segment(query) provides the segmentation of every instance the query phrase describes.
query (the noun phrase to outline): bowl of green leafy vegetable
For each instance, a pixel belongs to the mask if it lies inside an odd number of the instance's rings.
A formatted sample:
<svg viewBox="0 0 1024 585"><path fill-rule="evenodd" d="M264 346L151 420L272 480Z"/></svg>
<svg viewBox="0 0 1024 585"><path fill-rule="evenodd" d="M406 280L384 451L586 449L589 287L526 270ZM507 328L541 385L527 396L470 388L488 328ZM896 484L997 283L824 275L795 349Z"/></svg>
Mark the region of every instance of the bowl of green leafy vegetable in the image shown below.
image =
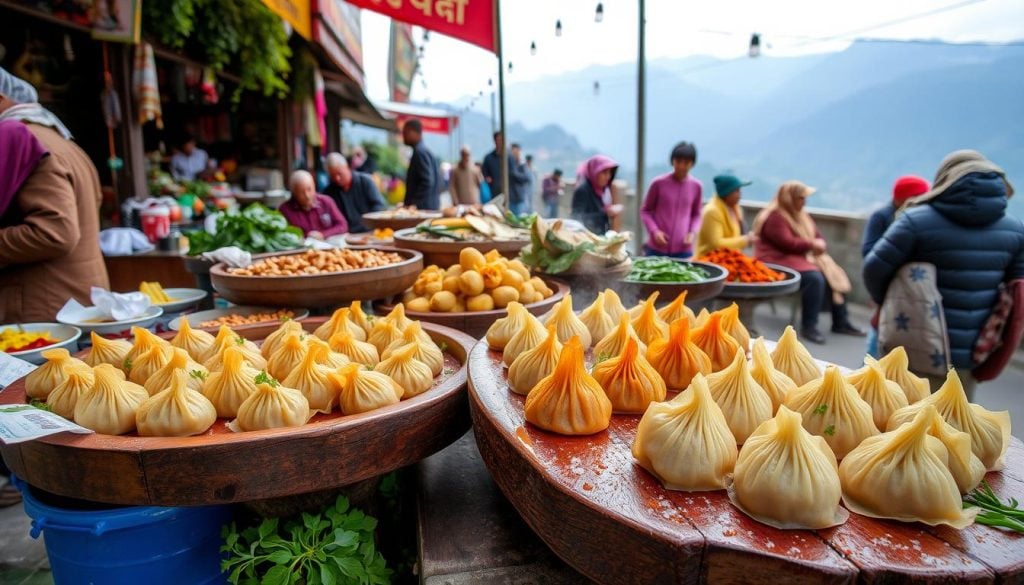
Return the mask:
<svg viewBox="0 0 1024 585"><path fill-rule="evenodd" d="M687 301L697 301L716 297L724 288L728 274L726 270L714 264L656 256L638 258L633 261L632 269L621 281L621 286L624 290L635 289L637 296L644 297L656 291L660 291L660 298L669 300L674 299L678 294L687 291Z"/></svg>
<svg viewBox="0 0 1024 585"><path fill-rule="evenodd" d="M195 256L227 246L235 246L252 253L278 252L300 248L304 239L301 230L289 224L283 215L260 204L253 204L240 211L228 211L216 218L215 233L211 234L203 230L186 232L189 242L188 255Z"/></svg>

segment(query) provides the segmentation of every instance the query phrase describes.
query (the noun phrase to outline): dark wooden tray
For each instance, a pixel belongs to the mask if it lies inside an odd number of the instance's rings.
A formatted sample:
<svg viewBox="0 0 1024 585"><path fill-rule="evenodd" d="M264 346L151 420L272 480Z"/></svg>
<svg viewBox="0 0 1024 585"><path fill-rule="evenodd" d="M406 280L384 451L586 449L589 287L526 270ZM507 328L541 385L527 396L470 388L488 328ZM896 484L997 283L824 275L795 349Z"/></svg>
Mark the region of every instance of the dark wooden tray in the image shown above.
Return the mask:
<svg viewBox="0 0 1024 585"><path fill-rule="evenodd" d="M31 485L66 497L122 505L188 506L241 502L305 493L348 485L414 463L440 450L460 437L469 427L465 388L467 355L475 340L460 332L424 322L423 328L437 343L447 343L445 359L447 373L439 377L429 391L393 405L362 414L346 416L337 411L329 415L319 414L302 427L235 433L225 428L226 419L219 419L210 430L200 436L179 438L62 434L15 445L0 444L0 454L13 472ZM22 379L0 393L0 404L18 404L26 402ZM264 339L277 325L239 329L238 334L253 340ZM304 329L312 331L327 319L323 317L303 320Z"/></svg>
<svg viewBox="0 0 1024 585"><path fill-rule="evenodd" d="M655 292L659 292L659 300L665 303L670 302L683 292L687 292L687 301L694 302L713 298L719 295L725 286L728 273L725 269L717 265L709 263L685 260L677 260L679 262L696 266L703 269L708 275L706 279L699 282L689 283L666 283L631 281L624 276L619 285L623 292L620 296L643 299Z"/></svg>
<svg viewBox="0 0 1024 585"><path fill-rule="evenodd" d="M640 416L614 415L609 430L588 437L568 437L547 433L525 422L523 411L524 397L509 391L500 354L479 343L471 352L469 366L470 407L480 453L499 487L534 531L564 560L594 581L607 584L686 583L883 583L910 582L1019 583L1024 581L1024 536L978 525L962 530L878 520L852 514L846 525L819 531L774 529L750 519L731 505L724 491L684 492L665 490L654 477L634 463L630 450ZM1013 438L1004 472L989 473L987 479L998 495L1024 497L1024 444Z"/></svg>
<svg viewBox="0 0 1024 585"><path fill-rule="evenodd" d="M436 219L442 217L442 212L424 210L419 212L413 217L405 217L397 218L388 216L388 212L371 212L361 215L362 224L371 229L380 229L389 228L395 231L414 227L426 220L431 219Z"/></svg>
<svg viewBox="0 0 1024 585"><path fill-rule="evenodd" d="M451 241L418 239L413 236L415 229L405 229L394 233L394 246L407 249L415 250L423 254L425 265L435 265L446 268L459 263L460 254L462 249L471 247L486 253L491 250L496 250L503 256L510 259L516 258L524 247L529 244L529 240L467 241Z"/></svg>

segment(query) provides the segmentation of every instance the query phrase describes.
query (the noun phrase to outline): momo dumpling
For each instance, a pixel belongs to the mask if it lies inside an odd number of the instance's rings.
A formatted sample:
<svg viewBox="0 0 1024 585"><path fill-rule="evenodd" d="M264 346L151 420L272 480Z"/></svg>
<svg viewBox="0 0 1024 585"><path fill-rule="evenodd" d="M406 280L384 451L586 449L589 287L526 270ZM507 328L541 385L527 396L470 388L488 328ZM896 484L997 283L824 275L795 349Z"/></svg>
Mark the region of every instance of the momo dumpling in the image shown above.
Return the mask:
<svg viewBox="0 0 1024 585"><path fill-rule="evenodd" d="M368 336L372 328L372 323L370 319L363 310L361 301L357 300L353 300L349 307L349 317L352 322L360 326Z"/></svg>
<svg viewBox="0 0 1024 585"><path fill-rule="evenodd" d="M510 390L519 394L527 395L539 381L553 372L558 361L563 346L558 340L553 324L546 327L546 336L544 340L534 347L519 354L508 368L507 377Z"/></svg>
<svg viewBox="0 0 1024 585"><path fill-rule="evenodd" d="M730 501L743 512L758 521L780 529L820 529L840 525L848 519L848 512L840 506L842 492L836 457L822 437L811 435L802 427L801 415L782 406L774 417L759 425L740 449L729 491Z"/></svg>
<svg viewBox="0 0 1024 585"><path fill-rule="evenodd" d="M149 396L144 388L125 379L123 372L108 364L101 364L93 368L95 382L92 389L80 396L75 404L73 420L78 424L99 433L114 435L120 435L133 431L136 426L135 414L139 407Z"/></svg>
<svg viewBox="0 0 1024 585"><path fill-rule="evenodd" d="M183 315L179 320L179 332L172 338L170 342L173 347L183 349L194 360L198 360L214 343L215 337L211 334L205 331L193 329L187 317Z"/></svg>
<svg viewBox="0 0 1024 585"><path fill-rule="evenodd" d="M94 331L90 333L92 345L90 349L83 359L86 364L94 367L105 362L118 368L122 368L125 360L132 348L132 344L126 340L122 339L106 339Z"/></svg>
<svg viewBox="0 0 1024 585"><path fill-rule="evenodd" d="M288 319L281 323L276 330L267 336L264 340L260 348L261 355L267 360L274 354L281 343L289 334L294 333L301 335L305 333L301 323L292 319Z"/></svg>
<svg viewBox="0 0 1024 585"><path fill-rule="evenodd" d="M263 357L259 350L254 350L242 343L242 338L238 337L232 346L224 346L221 350L214 354L202 364L208 371L218 371L223 368L223 357L224 353L228 347L233 347L241 352L247 364L254 369L259 370L267 369L268 360ZM275 354L278 352L275 348ZM278 349L281 347L279 343Z"/></svg>
<svg viewBox="0 0 1024 585"><path fill-rule="evenodd" d="M213 343L206 352L201 355L198 361L205 365L213 358L220 354L225 347L232 346L236 346L242 349L247 359L254 367L258 364L265 364L266 362L261 353L260 348L251 341L246 339L235 332L226 325L222 325L219 329ZM212 371L216 369L207 367Z"/></svg>
<svg viewBox="0 0 1024 585"><path fill-rule="evenodd" d="M968 401L959 378L954 369L950 370L944 384L933 394L893 413L887 424L887 430L893 430L900 425L913 419L919 411L930 405L934 405L940 416L955 429L967 433L971 438L971 448L989 471L997 471L1003 468L1005 455L1010 439L1010 417L1008 411L990 411Z"/></svg>
<svg viewBox="0 0 1024 585"><path fill-rule="evenodd" d="M615 321L607 313L605 309L605 293L601 292L597 296L596 300L588 307L581 312L579 317L590 333L592 341L595 342L602 339L615 328Z"/></svg>
<svg viewBox="0 0 1024 585"><path fill-rule="evenodd" d="M678 391L687 388L696 374L710 374L712 370L710 358L690 340L689 322L685 319L678 319L671 324L668 339L658 339L648 346L646 358L661 376L669 389Z"/></svg>
<svg viewBox="0 0 1024 585"><path fill-rule="evenodd" d="M625 312L620 315L618 325L594 346L594 355L599 358L603 357L605 358L617 356L624 350L626 343L628 339L633 339L637 341L640 353L646 354L647 346L640 339L633 328L628 313Z"/></svg>
<svg viewBox="0 0 1024 585"><path fill-rule="evenodd" d="M327 414L332 411L337 395L336 385L330 380L329 375L334 369L321 363L326 359L325 353L330 349L325 345L319 344L310 346L299 365L293 369L287 378L282 382L285 387L296 389L305 396L311 409Z"/></svg>
<svg viewBox="0 0 1024 585"><path fill-rule="evenodd" d="M931 392L928 380L914 375L909 369L909 358L903 346L897 346L879 360L878 363L887 378L897 384L904 392L909 404L913 404L929 396Z"/></svg>
<svg viewBox="0 0 1024 585"><path fill-rule="evenodd" d="M282 385L262 372L257 378L256 390L239 405L237 417L228 426L235 431L252 431L286 427L294 427L304 425L313 415L306 397L299 391Z"/></svg>
<svg viewBox="0 0 1024 585"><path fill-rule="evenodd" d="M692 310L684 304L689 291L683 291L669 304L657 311L658 317L666 323L671 323L680 318L686 318L693 327L696 318Z"/></svg>
<svg viewBox="0 0 1024 585"><path fill-rule="evenodd" d="M330 339L329 344L332 351L339 353L345 356L353 362L369 367L375 366L380 360L377 348L371 343L358 341L349 331L340 331Z"/></svg>
<svg viewBox="0 0 1024 585"><path fill-rule="evenodd" d="M40 355L47 361L43 364L28 374L25 379L26 394L30 398L45 400L50 393L62 382L67 379L68 371L73 367L89 367L86 363L71 356L68 350L63 348L55 348L42 351Z"/></svg>
<svg viewBox="0 0 1024 585"><path fill-rule="evenodd" d="M66 372L66 378L52 390L46 400L47 405L52 412L69 420L73 420L75 406L80 397L92 389L95 382L95 376L91 367L84 365L71 365Z"/></svg>
<svg viewBox="0 0 1024 585"><path fill-rule="evenodd" d="M706 308L702 308L697 314L694 322L693 327L700 327L704 325L707 321L710 316L709 312Z"/></svg>
<svg viewBox="0 0 1024 585"><path fill-rule="evenodd" d="M644 302L643 309L632 321L632 326L638 336L649 348L654 341L664 339L669 336L669 325L658 316L655 310L655 303L658 293L654 293Z"/></svg>
<svg viewBox="0 0 1024 585"><path fill-rule="evenodd" d="M646 299L638 302L633 306L628 309L628 313L630 314L631 320L635 319L641 315L646 307L648 302L655 303L660 295L660 291L655 291L649 295Z"/></svg>
<svg viewBox="0 0 1024 585"><path fill-rule="evenodd" d="M350 308L338 308L332 315L329 320L326 321L314 331L314 335L319 338L326 341L337 332L343 329L349 330L358 341L367 341L367 332L358 324L350 320Z"/></svg>
<svg viewBox="0 0 1024 585"><path fill-rule="evenodd" d="M185 437L199 434L209 429L217 419L217 413L215 407L205 396L189 387L189 375L183 370L176 370L169 388L150 397L139 406L135 416L139 436Z"/></svg>
<svg viewBox="0 0 1024 585"><path fill-rule="evenodd" d="M378 319L368 337L367 342L374 346L379 354L383 352L387 347L397 340L402 339L402 329L397 326L394 321Z"/></svg>
<svg viewBox="0 0 1024 585"><path fill-rule="evenodd" d="M389 376L404 390L403 398L409 398L421 394L429 390L433 383L433 376L429 366L414 357L417 353L417 347L413 345L407 345L392 352L390 356L375 366L374 370Z"/></svg>
<svg viewBox="0 0 1024 585"><path fill-rule="evenodd" d="M741 348L737 348L733 362L727 367L706 377L712 397L720 407L738 444L742 445L761 423L771 418L773 413L772 403L770 398L751 376L744 352Z"/></svg>
<svg viewBox="0 0 1024 585"><path fill-rule="evenodd" d="M408 317L405 312L405 308L403 303L397 303L391 311L385 316L378 319L378 321L382 321L392 323L399 332L403 331L413 323L413 320Z"/></svg>
<svg viewBox="0 0 1024 585"><path fill-rule="evenodd" d="M798 341L796 333L792 326L787 326L783 334L780 338L771 356L775 368L790 377L799 387L821 377L822 373L818 365L805 347Z"/></svg>
<svg viewBox="0 0 1024 585"><path fill-rule="evenodd" d="M547 331L544 325L533 315L529 315L527 319L525 320L521 329L515 333L505 346L502 356L502 361L506 366L510 366L518 356L527 350L535 347L541 343L546 337ZM549 322L548 326L554 326L557 335L561 344L561 337L558 333L557 324Z"/></svg>
<svg viewBox="0 0 1024 585"><path fill-rule="evenodd" d="M526 324L528 318L532 316L523 305L517 302L510 302L507 307L507 316L496 320L488 329L485 335L489 348L495 351L503 351L506 345L513 335L522 329Z"/></svg>
<svg viewBox="0 0 1024 585"><path fill-rule="evenodd" d="M799 387L788 394L784 403L787 408L801 414L804 428L815 435L822 436L832 449L838 459L842 459L865 439L878 434L879 430L875 427L871 407L860 397L855 388L845 381L839 369L835 366L828 366L823 377Z"/></svg>
<svg viewBox="0 0 1024 585"><path fill-rule="evenodd" d="M170 343L166 340L158 336L147 329L140 327L132 327L131 330L134 339L131 349L125 357L132 363L142 355L148 352L154 347L160 347L167 348L171 347Z"/></svg>
<svg viewBox="0 0 1024 585"><path fill-rule="evenodd" d="M977 508L963 509L960 490L948 467L948 451L940 440L928 433L933 421L934 406L928 405L917 412L910 422L902 424L895 430L866 439L843 459L839 467L844 503L849 510L865 516L909 522L921 522L932 526L944 524L960 529L972 524L978 512Z"/></svg>
<svg viewBox="0 0 1024 585"><path fill-rule="evenodd" d="M604 291L605 297L605 312L612 318L613 322L618 322L623 313L628 313L618 294L610 288L606 288Z"/></svg>
<svg viewBox="0 0 1024 585"><path fill-rule="evenodd" d="M424 363L430 368L432 375L436 377L442 373L444 365L443 353L433 340L425 341L421 338L422 327L419 322L413 322L402 334L402 338L392 343L381 355L382 360L389 358L393 352L407 345L413 345L417 347L413 357Z"/></svg>
<svg viewBox="0 0 1024 585"><path fill-rule="evenodd" d="M948 451L948 466L961 493L968 493L979 485L986 472L985 466L981 461L971 450L971 436L954 428L945 421L934 407L930 406L925 408L931 413L931 424L928 429L928 433L941 441Z"/></svg>
<svg viewBox="0 0 1024 585"><path fill-rule="evenodd" d="M327 366L332 369L336 369L348 364L351 360L343 354L333 351L328 343L316 337L308 337L306 341L307 346L311 351L313 347L323 347L324 353L317 352L318 362L321 365Z"/></svg>
<svg viewBox="0 0 1024 585"><path fill-rule="evenodd" d="M864 366L846 377L847 382L853 386L861 397L872 409L874 423L880 431L886 430L886 424L893 413L897 410L908 405L906 396L900 387L894 382L887 380L876 360L870 356L866 356L864 360Z"/></svg>
<svg viewBox="0 0 1024 585"><path fill-rule="evenodd" d="M640 349L638 340L629 337L621 353L603 361L593 367L592 375L604 390L612 404L613 412L622 413L643 413L652 402L662 402L667 394L667 387L661 376L647 360Z"/></svg>
<svg viewBox="0 0 1024 585"><path fill-rule="evenodd" d="M704 491L726 488L726 476L733 471L738 451L736 441L729 429L723 413L711 396L704 375L698 374L687 389L669 401L652 403L641 418L632 448L633 456L639 464L659 479L667 490ZM687 322L682 318L676 322Z"/></svg>
<svg viewBox="0 0 1024 585"><path fill-rule="evenodd" d="M153 346L147 351L137 357L134 361L126 362L125 366L128 374L127 379L136 384L143 385L152 376L169 362L173 349L169 349L162 346Z"/></svg>
<svg viewBox="0 0 1024 585"><path fill-rule="evenodd" d="M266 369L269 375L280 381L286 379L293 369L300 364L308 351L308 347L301 335L294 333L290 333L282 342L274 354L269 358Z"/></svg>
<svg viewBox="0 0 1024 585"><path fill-rule="evenodd" d="M572 296L568 293L553 309L550 318L542 325L554 325L560 342L564 344L572 337L578 337L584 348L589 348L595 340L587 327L572 309Z"/></svg>
<svg viewBox="0 0 1024 585"><path fill-rule="evenodd" d="M348 415L361 413L370 411L399 402L405 392L393 379L383 373L364 369L360 364L352 363L329 375L339 390L338 398L341 411Z"/></svg>
<svg viewBox="0 0 1024 585"><path fill-rule="evenodd" d="M186 372L187 376L187 385L191 390L200 391L204 382L209 375L209 371L203 366L192 361L184 350L180 348L174 348L167 363L144 381L143 385L151 396L169 388L174 377L174 372L178 370Z"/></svg>
<svg viewBox="0 0 1024 585"><path fill-rule="evenodd" d="M716 312L711 314L706 322L701 326L694 329L691 338L694 344L701 348L711 361L713 371L718 371L727 367L733 360L738 350L742 350L738 342L729 335L722 327L722 315Z"/></svg>
<svg viewBox="0 0 1024 585"><path fill-rule="evenodd" d="M723 330L736 341L745 352L749 350L751 340L750 333L740 320L739 307L734 301L731 305L715 312L721 315L722 325Z"/></svg>
<svg viewBox="0 0 1024 585"><path fill-rule="evenodd" d="M584 368L584 347L579 338L574 336L564 345L554 371L539 381L527 395L524 408L526 421L542 429L564 435L590 435L606 429L611 421L612 405L601 386Z"/></svg>
<svg viewBox="0 0 1024 585"><path fill-rule="evenodd" d="M237 416L239 406L256 390L255 378L261 373L248 365L241 349L236 347L228 347L222 352L223 358L223 366L221 370L210 374L201 387L202 394L207 397L214 406L219 417L228 418Z"/></svg>
<svg viewBox="0 0 1024 585"><path fill-rule="evenodd" d="M797 388L796 383L786 375L775 368L770 355L765 345L763 337L759 337L752 345L752 366L750 372L755 381L765 390L772 402L773 408L773 414L781 406L789 392Z"/></svg>

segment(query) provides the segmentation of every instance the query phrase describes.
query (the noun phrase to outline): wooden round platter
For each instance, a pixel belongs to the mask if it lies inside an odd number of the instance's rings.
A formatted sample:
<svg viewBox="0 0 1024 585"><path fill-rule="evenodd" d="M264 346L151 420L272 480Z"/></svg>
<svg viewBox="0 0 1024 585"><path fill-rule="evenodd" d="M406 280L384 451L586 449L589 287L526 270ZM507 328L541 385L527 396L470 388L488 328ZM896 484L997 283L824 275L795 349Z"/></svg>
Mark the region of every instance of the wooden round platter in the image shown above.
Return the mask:
<svg viewBox="0 0 1024 585"><path fill-rule="evenodd" d="M507 316L507 308L488 311L474 312L451 312L447 313L406 311L406 315L412 319L444 326L464 332L470 336L478 339L484 337L488 328L498 319ZM539 316L546 313L566 295L570 292L569 286L559 280L547 277L541 277L554 292L552 296L539 302L526 305L527 310L533 314ZM395 304L393 301L379 301L374 304L375 312L381 315L385 315L393 309Z"/></svg>
<svg viewBox="0 0 1024 585"><path fill-rule="evenodd" d="M416 250L423 254L425 265L436 265L445 268L459 263L459 256L462 249L470 247L475 248L486 254L490 250L496 250L503 256L510 259L516 258L524 247L529 244L529 240L452 241L434 240L428 240L412 237L416 229L406 229L395 232L394 237L394 243L396 247Z"/></svg>
<svg viewBox="0 0 1024 585"><path fill-rule="evenodd" d="M351 250L372 249L397 253L403 257L403 261L386 266L323 274L300 276L241 276L231 274L223 263L215 265L210 269L211 283L220 295L235 304L244 305L295 307L331 307L362 299L379 299L400 293L412 285L423 268L423 257L419 252L389 247L352 247ZM275 256L305 253L301 251L268 254L254 256L254 260Z"/></svg>
<svg viewBox="0 0 1024 585"><path fill-rule="evenodd" d="M777 297L793 293L800 289L801 278L800 273L792 269L775 264L765 264L770 268L785 275L783 280L773 282L755 283L726 282L724 287L719 297L725 299L745 300L752 299L765 299Z"/></svg>
<svg viewBox="0 0 1024 585"><path fill-rule="evenodd" d="M467 355L475 340L460 332L424 322L423 329L439 344L445 344L445 370L429 391L393 405L358 415L319 414L302 427L235 433L226 428L227 419L218 419L211 429L198 436L177 438L62 433L34 441L11 445L0 444L0 452L13 473L35 487L66 497L122 505L189 506L251 501L310 492L344 486L412 464L446 447L469 429L465 389ZM24 381L19 379L0 394L0 404L26 403ZM238 334L255 341L265 338L277 325L239 329ZM311 332L327 318L303 320L303 327Z"/></svg>
<svg viewBox="0 0 1024 585"><path fill-rule="evenodd" d="M568 437L549 433L524 422L524 397L509 391L500 352L492 352L483 341L473 348L469 362L470 408L480 453L500 489L528 524L557 555L593 581L605 584L692 583L897 583L1017 583L1024 582L1024 535L975 524L963 530L873 519L851 513L847 524L824 530L780 530L756 522L732 506L724 491L686 492L665 490L660 482L634 462L631 449L640 415L613 415L609 429L587 437ZM1007 454L1005 471L988 473L986 480L1001 498L1024 498L1024 444L1014 437Z"/></svg>
<svg viewBox="0 0 1024 585"><path fill-rule="evenodd" d="M371 212L361 215L362 224L371 229L377 229L390 228L393 230L398 230L415 227L417 225L428 219L436 219L442 217L441 212L431 211L421 211L411 212L415 215L403 217L394 217L394 211Z"/></svg>
<svg viewBox="0 0 1024 585"><path fill-rule="evenodd" d="M630 296L637 295L639 299L645 298L655 292L659 292L659 300L669 302L685 291L687 292L687 301L694 302L713 298L719 295L725 285L728 272L720 266L704 262L681 260L677 262L695 266L703 269L708 276L703 280L691 283L673 282L656 282L634 281L624 277L619 284L623 296Z"/></svg>

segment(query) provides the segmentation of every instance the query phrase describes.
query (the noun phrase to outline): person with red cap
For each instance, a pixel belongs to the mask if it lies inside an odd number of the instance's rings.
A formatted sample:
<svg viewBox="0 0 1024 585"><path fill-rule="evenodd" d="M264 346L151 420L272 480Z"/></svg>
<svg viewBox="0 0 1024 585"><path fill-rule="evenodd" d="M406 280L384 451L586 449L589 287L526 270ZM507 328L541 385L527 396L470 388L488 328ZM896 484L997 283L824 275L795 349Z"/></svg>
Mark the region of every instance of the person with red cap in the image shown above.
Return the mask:
<svg viewBox="0 0 1024 585"><path fill-rule="evenodd" d="M896 212L911 198L926 193L930 188L929 182L924 178L913 175L906 175L898 178L895 182L893 188L892 201L872 213L865 227L862 245L862 257L866 257L877 241L881 239L887 228L893 223Z"/></svg>

